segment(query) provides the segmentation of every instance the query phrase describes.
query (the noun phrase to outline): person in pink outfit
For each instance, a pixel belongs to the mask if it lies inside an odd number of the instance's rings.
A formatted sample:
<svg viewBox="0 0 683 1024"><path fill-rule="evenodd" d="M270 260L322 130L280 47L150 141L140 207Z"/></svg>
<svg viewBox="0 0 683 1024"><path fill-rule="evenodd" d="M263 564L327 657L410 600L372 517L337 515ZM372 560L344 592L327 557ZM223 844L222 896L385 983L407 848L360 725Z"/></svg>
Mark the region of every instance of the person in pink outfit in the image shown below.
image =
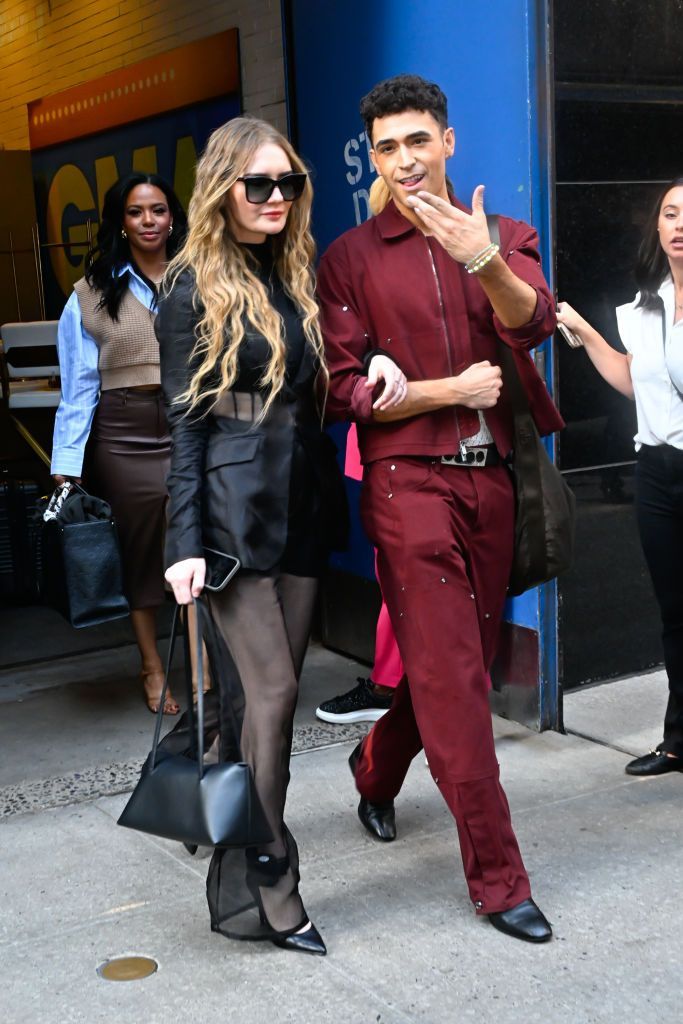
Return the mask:
<svg viewBox="0 0 683 1024"><path fill-rule="evenodd" d="M394 692L404 673L403 665L386 605L383 599L378 618L376 629L374 664L370 676L357 678L357 685L350 690L321 703L315 713L317 718L328 723L339 724L367 721L374 722L383 716L390 707ZM347 435L345 463L345 476L360 481L363 473L358 446L356 426L352 423Z"/></svg>

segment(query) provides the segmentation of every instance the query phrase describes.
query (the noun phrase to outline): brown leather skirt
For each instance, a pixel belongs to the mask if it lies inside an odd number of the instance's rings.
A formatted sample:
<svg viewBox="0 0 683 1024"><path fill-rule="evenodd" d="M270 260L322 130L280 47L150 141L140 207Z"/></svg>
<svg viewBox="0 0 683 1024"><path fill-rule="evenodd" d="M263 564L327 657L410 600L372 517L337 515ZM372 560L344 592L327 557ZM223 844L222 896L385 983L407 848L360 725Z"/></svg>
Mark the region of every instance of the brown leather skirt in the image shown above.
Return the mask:
<svg viewBox="0 0 683 1024"><path fill-rule="evenodd" d="M163 539L167 496L166 481L170 466L171 443L166 421L161 390L142 390L119 388L102 392L92 425L85 461L85 485L91 492L107 501L111 506L120 541L124 574L124 588L132 610L157 606L163 603L165 595L163 572Z"/></svg>

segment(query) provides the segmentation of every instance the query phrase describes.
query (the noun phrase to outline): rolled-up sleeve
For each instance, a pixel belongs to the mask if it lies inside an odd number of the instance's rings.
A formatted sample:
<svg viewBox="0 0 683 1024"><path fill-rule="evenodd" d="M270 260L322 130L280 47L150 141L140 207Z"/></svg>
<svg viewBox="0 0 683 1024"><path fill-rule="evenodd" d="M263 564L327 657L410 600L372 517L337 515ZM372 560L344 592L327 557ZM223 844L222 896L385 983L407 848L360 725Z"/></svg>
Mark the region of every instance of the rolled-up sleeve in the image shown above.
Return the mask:
<svg viewBox="0 0 683 1024"><path fill-rule="evenodd" d="M367 371L365 360L372 347L368 335L352 300L353 292L345 251L339 242L322 257L318 273L318 297L321 314L321 325L330 380L326 411L327 417L332 421L352 421L369 424L373 419L373 393L366 387Z"/></svg>
<svg viewBox="0 0 683 1024"><path fill-rule="evenodd" d="M98 369L99 348L96 342L83 326L80 306L77 294L73 292L66 304L58 324L57 341L61 383L61 398L56 414L53 437L51 473L77 477L81 476L85 450L100 392L100 377Z"/></svg>
<svg viewBox="0 0 683 1024"><path fill-rule="evenodd" d="M539 249L539 240L536 230L521 222L512 222L514 229L511 235L501 246L501 254L510 269L518 278L531 286L536 291L536 306L533 316L527 323L515 328L506 327L494 313L493 321L498 335L512 347L528 349L537 346L553 333L556 327L555 305L542 271Z"/></svg>

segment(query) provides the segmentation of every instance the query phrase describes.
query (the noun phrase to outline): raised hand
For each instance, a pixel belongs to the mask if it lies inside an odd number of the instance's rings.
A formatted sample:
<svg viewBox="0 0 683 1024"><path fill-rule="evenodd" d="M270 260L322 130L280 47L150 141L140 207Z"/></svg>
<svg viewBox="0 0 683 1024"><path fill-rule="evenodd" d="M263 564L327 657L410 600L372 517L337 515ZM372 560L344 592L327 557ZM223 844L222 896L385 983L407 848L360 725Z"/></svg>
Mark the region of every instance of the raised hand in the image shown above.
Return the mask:
<svg viewBox="0 0 683 1024"><path fill-rule="evenodd" d="M474 191L472 199L472 213L468 214L451 205L448 201L424 191L406 198L405 203L416 212L428 233L435 237L453 259L465 265L491 244L484 206L484 185L478 185Z"/></svg>

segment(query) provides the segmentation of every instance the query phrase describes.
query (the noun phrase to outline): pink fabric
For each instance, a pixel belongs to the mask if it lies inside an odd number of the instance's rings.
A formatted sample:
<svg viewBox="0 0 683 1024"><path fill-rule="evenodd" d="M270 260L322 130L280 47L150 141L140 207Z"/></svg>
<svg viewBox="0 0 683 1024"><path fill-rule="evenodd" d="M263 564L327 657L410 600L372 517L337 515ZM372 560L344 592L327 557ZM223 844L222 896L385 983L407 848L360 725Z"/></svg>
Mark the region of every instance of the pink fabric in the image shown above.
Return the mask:
<svg viewBox="0 0 683 1024"><path fill-rule="evenodd" d="M379 614L376 629L375 661L371 674L372 681L377 685L396 688L403 674L403 666L386 605L383 601ZM363 468L361 464L356 425L352 423L347 434L345 460L345 476L358 481L362 480Z"/></svg>
<svg viewBox="0 0 683 1024"><path fill-rule="evenodd" d="M354 480L361 481L363 476L363 468L361 464L356 425L352 423L349 428L346 441L345 468L345 475Z"/></svg>
<svg viewBox="0 0 683 1024"><path fill-rule="evenodd" d="M376 630L375 660L371 675L372 681L377 685L396 688L404 673L403 663L399 651L386 604L383 602L379 613Z"/></svg>

